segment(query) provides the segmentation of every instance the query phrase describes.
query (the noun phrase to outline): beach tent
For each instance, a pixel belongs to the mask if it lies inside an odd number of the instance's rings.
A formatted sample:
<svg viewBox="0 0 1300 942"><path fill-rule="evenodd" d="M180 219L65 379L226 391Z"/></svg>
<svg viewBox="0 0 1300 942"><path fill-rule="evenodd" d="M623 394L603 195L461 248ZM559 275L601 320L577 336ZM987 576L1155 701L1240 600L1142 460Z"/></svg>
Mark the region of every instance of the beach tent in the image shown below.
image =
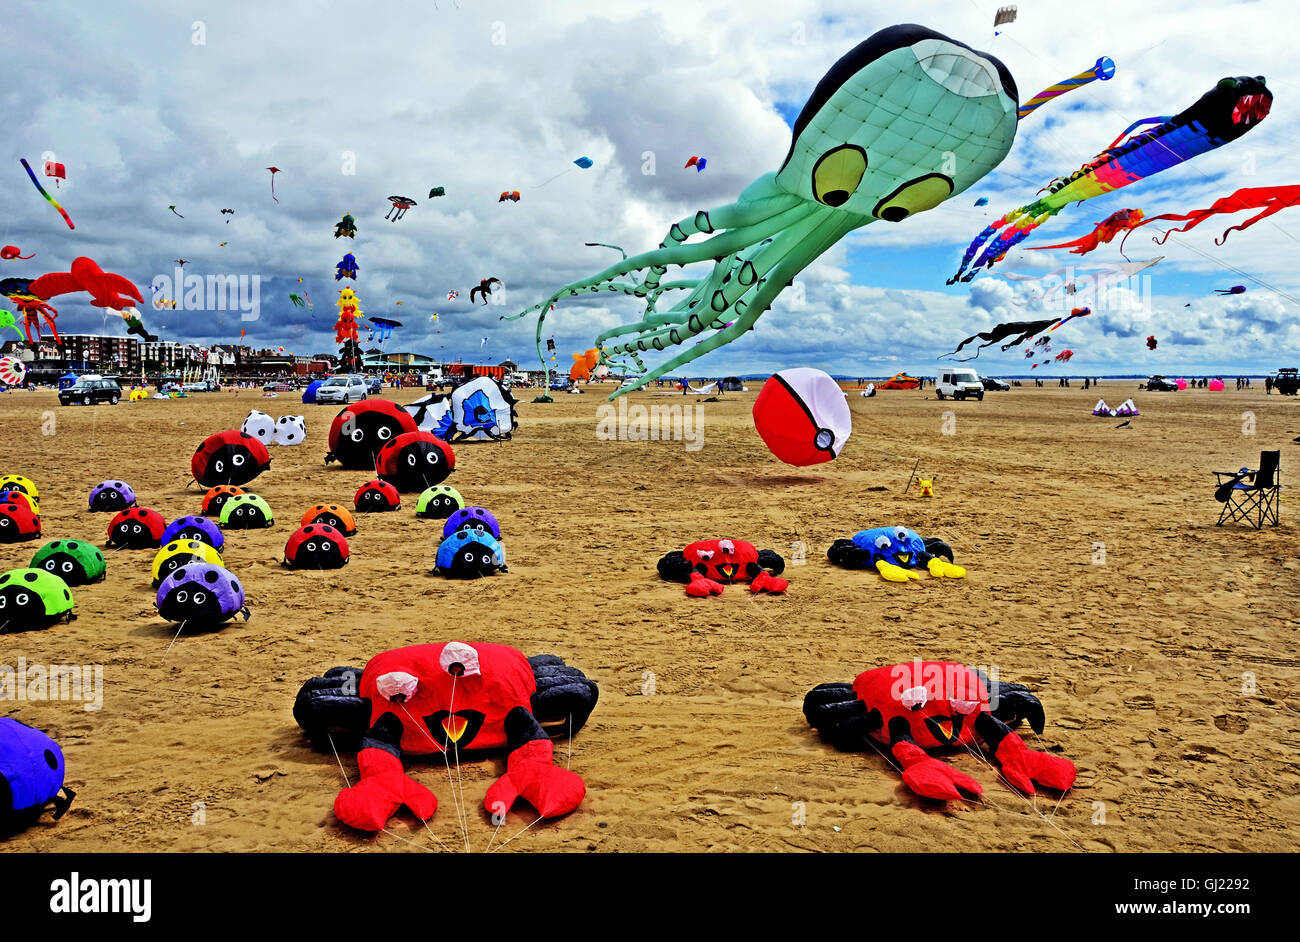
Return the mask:
<svg viewBox="0 0 1300 942"><path fill-rule="evenodd" d="M58 388L61 390L69 388L74 385L78 378L76 374L71 372L69 372L59 377L58 382Z"/></svg>
<svg viewBox="0 0 1300 942"><path fill-rule="evenodd" d="M315 380L308 384L303 393L301 399L302 403L313 404L317 402L316 398L317 390L322 384L323 380Z"/></svg>
<svg viewBox="0 0 1300 942"><path fill-rule="evenodd" d="M721 380L718 387L725 392L737 392L745 390L739 377L730 376Z"/></svg>

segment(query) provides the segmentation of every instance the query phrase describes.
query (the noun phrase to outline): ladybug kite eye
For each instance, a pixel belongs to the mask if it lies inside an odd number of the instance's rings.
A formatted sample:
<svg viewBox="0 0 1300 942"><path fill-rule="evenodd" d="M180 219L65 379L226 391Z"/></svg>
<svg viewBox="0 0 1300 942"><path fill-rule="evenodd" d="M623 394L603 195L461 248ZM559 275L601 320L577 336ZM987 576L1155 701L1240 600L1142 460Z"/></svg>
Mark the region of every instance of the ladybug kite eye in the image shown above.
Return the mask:
<svg viewBox="0 0 1300 942"><path fill-rule="evenodd" d="M180 590L176 595L176 601L182 603L187 601L188 597L188 592L184 590Z"/></svg>
<svg viewBox="0 0 1300 942"><path fill-rule="evenodd" d="M890 538L882 534L875 539L874 544L878 549L884 550L889 548L892 544Z"/></svg>
<svg viewBox="0 0 1300 942"><path fill-rule="evenodd" d="M217 472L220 472L224 470L224 463L222 460L218 460L214 463L214 467Z"/></svg>
<svg viewBox="0 0 1300 942"><path fill-rule="evenodd" d="M55 569L55 562L52 558L45 563L45 568L52 573Z"/></svg>
<svg viewBox="0 0 1300 942"><path fill-rule="evenodd" d="M333 546L327 541L322 542L320 547L323 552L329 551Z"/></svg>
<svg viewBox="0 0 1300 942"><path fill-rule="evenodd" d="M414 467L417 462L417 457L413 454L408 454L407 459L408 466Z"/></svg>
<svg viewBox="0 0 1300 942"><path fill-rule="evenodd" d="M14 597L17 605L24 606L28 603L30 596L25 593L20 593Z"/></svg>
<svg viewBox="0 0 1300 942"><path fill-rule="evenodd" d="M468 551L463 554L464 561L473 563L474 557L472 551Z"/></svg>
<svg viewBox="0 0 1300 942"><path fill-rule="evenodd" d="M381 441L385 441L392 437L392 430L387 427L380 427L377 432L377 436Z"/></svg>
<svg viewBox="0 0 1300 942"><path fill-rule="evenodd" d="M310 552L316 552L316 544L313 542L309 542L305 544L305 548Z"/></svg>
<svg viewBox="0 0 1300 942"><path fill-rule="evenodd" d="M65 561L62 565L62 570L65 572L71 573L75 567L71 561Z"/></svg>
<svg viewBox="0 0 1300 942"><path fill-rule="evenodd" d="M195 605L199 605L203 603L206 599L206 594L200 591L196 591L193 597L193 601Z"/></svg>
<svg viewBox="0 0 1300 942"><path fill-rule="evenodd" d="M245 460L243 455L237 455L232 456L232 464L236 467L242 466Z"/></svg>
<svg viewBox="0 0 1300 942"><path fill-rule="evenodd" d="M431 465L437 465L440 455L436 452L430 452L426 457L426 461Z"/></svg>
<svg viewBox="0 0 1300 942"><path fill-rule="evenodd" d="M363 429L357 428L350 433L350 437L352 441L359 443L363 440L364 436Z"/></svg>

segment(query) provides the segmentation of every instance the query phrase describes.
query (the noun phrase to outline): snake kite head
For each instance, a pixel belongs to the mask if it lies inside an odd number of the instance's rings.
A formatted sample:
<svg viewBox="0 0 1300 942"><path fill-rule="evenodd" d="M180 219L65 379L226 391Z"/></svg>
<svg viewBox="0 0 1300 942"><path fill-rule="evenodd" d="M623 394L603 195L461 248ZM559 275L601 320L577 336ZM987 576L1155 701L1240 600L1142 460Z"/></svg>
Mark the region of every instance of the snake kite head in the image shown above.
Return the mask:
<svg viewBox="0 0 1300 942"><path fill-rule="evenodd" d="M839 60L820 81L795 122L791 147L775 180L786 191L848 213L895 222L931 208L976 183L1001 162L1013 143L1017 122L1017 88L1002 62L923 26L901 25L878 31Z"/></svg>

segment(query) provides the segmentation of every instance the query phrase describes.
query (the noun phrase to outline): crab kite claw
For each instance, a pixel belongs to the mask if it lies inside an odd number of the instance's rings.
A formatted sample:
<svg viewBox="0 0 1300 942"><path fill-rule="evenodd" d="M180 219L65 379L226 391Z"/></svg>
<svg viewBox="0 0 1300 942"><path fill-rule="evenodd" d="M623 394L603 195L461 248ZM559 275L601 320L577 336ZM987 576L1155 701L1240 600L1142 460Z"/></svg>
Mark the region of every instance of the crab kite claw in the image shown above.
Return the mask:
<svg viewBox="0 0 1300 942"><path fill-rule="evenodd" d="M907 742L899 742L890 750L903 766L902 777L907 787L916 794L938 800L957 799L963 797L958 789L977 795L982 794L983 788L975 779L940 761L930 757L917 745Z"/></svg>

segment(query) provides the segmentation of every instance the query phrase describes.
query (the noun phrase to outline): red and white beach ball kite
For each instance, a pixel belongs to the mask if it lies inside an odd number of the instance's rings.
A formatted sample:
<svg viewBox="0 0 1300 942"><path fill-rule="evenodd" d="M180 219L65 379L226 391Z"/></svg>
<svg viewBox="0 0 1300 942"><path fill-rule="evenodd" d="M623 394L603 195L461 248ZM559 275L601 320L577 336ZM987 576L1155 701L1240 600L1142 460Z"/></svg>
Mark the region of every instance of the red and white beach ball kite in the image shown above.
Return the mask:
<svg viewBox="0 0 1300 942"><path fill-rule="evenodd" d="M827 462L838 456L851 433L851 413L844 393L832 377L823 371L810 368L796 368L777 372L765 383L754 404L753 415L757 431L774 455L787 464L805 466Z"/></svg>

